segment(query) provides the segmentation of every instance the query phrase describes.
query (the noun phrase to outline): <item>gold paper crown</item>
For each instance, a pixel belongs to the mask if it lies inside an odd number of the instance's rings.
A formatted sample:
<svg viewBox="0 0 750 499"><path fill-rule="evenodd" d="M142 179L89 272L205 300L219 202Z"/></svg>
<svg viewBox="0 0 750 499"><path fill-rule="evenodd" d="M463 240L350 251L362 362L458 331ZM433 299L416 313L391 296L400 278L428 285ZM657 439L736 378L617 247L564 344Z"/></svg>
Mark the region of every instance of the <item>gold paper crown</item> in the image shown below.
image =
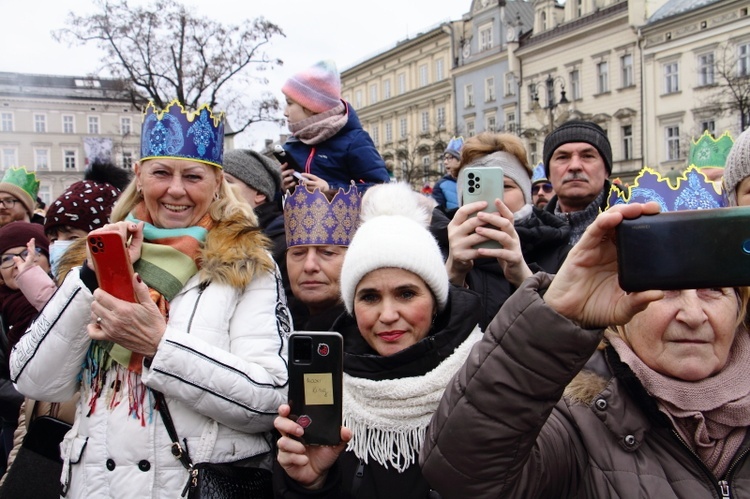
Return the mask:
<svg viewBox="0 0 750 499"><path fill-rule="evenodd" d="M284 213L287 247L303 245L329 245L348 246L358 226L361 201L361 197L355 185L351 185L346 192L342 187L338 190L330 201L323 192L316 188L312 192L300 184L293 193L287 197L284 208Z"/></svg>

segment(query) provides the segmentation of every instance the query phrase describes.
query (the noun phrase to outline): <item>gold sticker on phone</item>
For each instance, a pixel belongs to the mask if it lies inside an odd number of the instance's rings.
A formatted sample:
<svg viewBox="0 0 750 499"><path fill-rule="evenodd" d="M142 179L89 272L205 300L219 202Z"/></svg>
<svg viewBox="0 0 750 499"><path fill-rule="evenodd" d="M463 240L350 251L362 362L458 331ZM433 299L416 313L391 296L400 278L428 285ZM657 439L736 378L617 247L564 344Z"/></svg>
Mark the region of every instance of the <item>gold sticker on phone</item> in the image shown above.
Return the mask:
<svg viewBox="0 0 750 499"><path fill-rule="evenodd" d="M334 401L332 373L305 373L304 379L305 405L333 405Z"/></svg>

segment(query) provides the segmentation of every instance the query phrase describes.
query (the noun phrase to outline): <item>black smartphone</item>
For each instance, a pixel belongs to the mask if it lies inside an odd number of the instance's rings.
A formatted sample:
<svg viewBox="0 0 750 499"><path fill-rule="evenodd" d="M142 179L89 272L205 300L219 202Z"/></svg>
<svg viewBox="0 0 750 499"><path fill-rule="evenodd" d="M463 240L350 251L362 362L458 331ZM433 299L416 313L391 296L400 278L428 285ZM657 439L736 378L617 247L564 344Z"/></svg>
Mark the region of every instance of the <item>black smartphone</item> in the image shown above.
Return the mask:
<svg viewBox="0 0 750 499"><path fill-rule="evenodd" d="M667 212L654 215L645 215L635 219L625 220L616 228L616 242L618 253L618 274L621 288L626 291L693 289L744 286L750 285L750 206L699 210L690 210Z"/></svg>
<svg viewBox="0 0 750 499"><path fill-rule="evenodd" d="M481 211L489 213L493 213L497 211L494 203L495 199L503 200L504 188L504 171L502 167L498 166L491 166L471 167L467 166L461 170L461 197L460 204L461 206L478 201L487 201L487 207ZM494 240L488 240L474 246L474 248L490 248L497 249L501 248L501 244ZM476 213L469 216L475 217Z"/></svg>
<svg viewBox="0 0 750 499"><path fill-rule="evenodd" d="M300 166L290 154L286 152L282 146L277 144L274 148L273 154L278 161L282 164L285 163L296 172L303 173L303 170Z"/></svg>
<svg viewBox="0 0 750 499"><path fill-rule="evenodd" d="M343 337L338 332L320 332L299 331L291 333L289 341L289 381L288 402L291 408L290 419L294 420L304 428L304 434L300 439L305 445L337 445L340 441L340 429L342 422Z"/></svg>

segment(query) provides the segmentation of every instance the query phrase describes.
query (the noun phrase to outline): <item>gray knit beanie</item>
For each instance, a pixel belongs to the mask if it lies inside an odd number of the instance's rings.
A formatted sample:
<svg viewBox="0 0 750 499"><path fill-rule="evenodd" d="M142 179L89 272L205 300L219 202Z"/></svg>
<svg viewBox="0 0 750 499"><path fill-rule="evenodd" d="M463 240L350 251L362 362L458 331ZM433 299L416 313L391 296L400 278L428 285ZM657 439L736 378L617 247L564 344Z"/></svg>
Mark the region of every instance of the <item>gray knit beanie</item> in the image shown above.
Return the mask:
<svg viewBox="0 0 750 499"><path fill-rule="evenodd" d="M277 192L281 190L281 179L280 166L276 164L270 159L250 149L237 149L224 152L223 165L223 170L266 196L269 201L273 200Z"/></svg>
<svg viewBox="0 0 750 499"><path fill-rule="evenodd" d="M724 190L731 206L737 206L737 202L736 191L737 187L746 177L750 176L750 129L747 129L737 138L732 147L727 158L722 181Z"/></svg>
<svg viewBox="0 0 750 499"><path fill-rule="evenodd" d="M564 123L557 128L550 134L545 139L543 150L543 157L546 175L549 179L549 162L555 150L563 144L577 142L582 142L590 144L596 148L604 161L606 170L609 176L612 171L612 152L609 140L604 130L595 123L581 120L572 120Z"/></svg>

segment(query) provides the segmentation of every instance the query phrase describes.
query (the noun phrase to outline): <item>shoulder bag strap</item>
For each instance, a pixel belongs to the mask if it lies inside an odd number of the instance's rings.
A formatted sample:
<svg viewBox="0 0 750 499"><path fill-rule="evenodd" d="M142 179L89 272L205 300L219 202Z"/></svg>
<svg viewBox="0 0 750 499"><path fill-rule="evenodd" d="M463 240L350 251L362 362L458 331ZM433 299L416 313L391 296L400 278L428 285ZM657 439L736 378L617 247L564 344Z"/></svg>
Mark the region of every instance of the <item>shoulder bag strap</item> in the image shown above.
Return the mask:
<svg viewBox="0 0 750 499"><path fill-rule="evenodd" d="M154 394L158 404L158 411L160 415L172 442L171 452L189 472L193 470L193 464L188 452L187 445L187 441L183 440L184 446L181 444L172 420L165 397L161 392L154 390Z"/></svg>

